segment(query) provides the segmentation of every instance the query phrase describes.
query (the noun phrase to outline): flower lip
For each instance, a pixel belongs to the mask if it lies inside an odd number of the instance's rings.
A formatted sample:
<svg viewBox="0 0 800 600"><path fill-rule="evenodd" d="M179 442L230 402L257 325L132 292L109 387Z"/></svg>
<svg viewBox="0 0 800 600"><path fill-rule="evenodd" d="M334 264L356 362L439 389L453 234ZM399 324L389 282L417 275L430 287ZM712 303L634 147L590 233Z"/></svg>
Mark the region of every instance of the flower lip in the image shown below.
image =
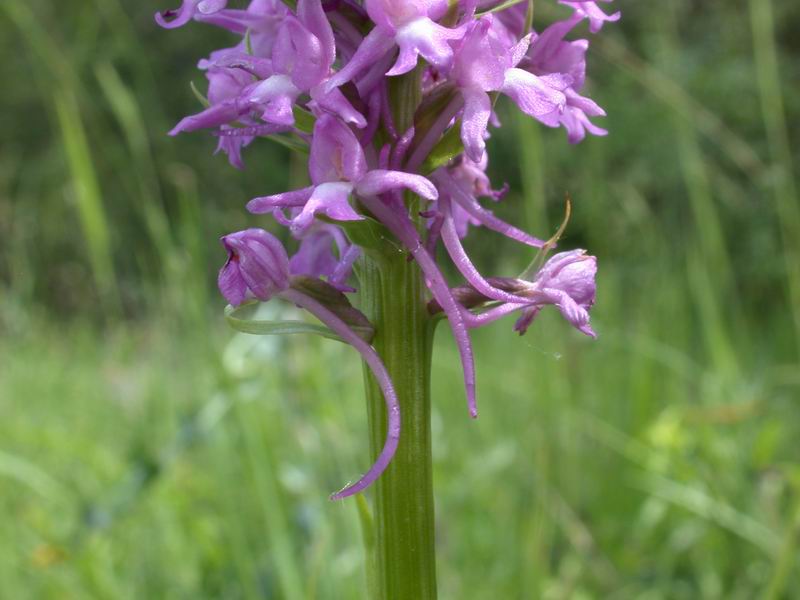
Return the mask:
<svg viewBox="0 0 800 600"><path fill-rule="evenodd" d="M557 307L565 319L581 332L591 337L597 337L590 324L589 311L596 301L596 278L597 266L596 257L587 254L585 250L578 249L557 254L550 258L539 271L533 283L538 288L534 294L535 298L533 305L525 311L515 327L520 333L524 333L528 326L543 305L551 304Z"/></svg>

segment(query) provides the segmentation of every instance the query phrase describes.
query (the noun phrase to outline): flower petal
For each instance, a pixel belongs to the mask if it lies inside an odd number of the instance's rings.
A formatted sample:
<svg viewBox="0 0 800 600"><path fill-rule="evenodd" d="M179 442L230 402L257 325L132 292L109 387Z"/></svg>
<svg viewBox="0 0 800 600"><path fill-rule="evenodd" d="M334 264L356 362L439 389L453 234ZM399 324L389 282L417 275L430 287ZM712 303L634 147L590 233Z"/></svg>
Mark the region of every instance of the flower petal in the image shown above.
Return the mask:
<svg viewBox="0 0 800 600"><path fill-rule="evenodd" d="M242 155L242 149L250 144L255 138L255 136L247 135L220 135L218 144L214 154L221 152L225 153L228 157L229 163L234 167L241 170L244 169L244 165Z"/></svg>
<svg viewBox="0 0 800 600"><path fill-rule="evenodd" d="M299 19L308 30L319 40L320 48L320 64L325 66L325 70L322 74L326 76L335 59L336 52L334 35L329 21L323 8L321 0L298 0L296 12Z"/></svg>
<svg viewBox="0 0 800 600"><path fill-rule="evenodd" d="M618 11L610 15L603 12L597 5L595 1L569 0L559 0L559 3L570 6L574 9L576 14L583 18L587 18L590 23L590 30L593 34L599 32L605 22L614 22L619 20L622 14ZM601 0L605 2L609 2L612 0Z"/></svg>
<svg viewBox="0 0 800 600"><path fill-rule="evenodd" d="M375 196L389 191L403 188L408 189L428 200L434 200L439 196L436 188L428 179L420 175L397 171L376 169L369 172L357 182L355 189L357 194L365 196Z"/></svg>
<svg viewBox="0 0 800 600"><path fill-rule="evenodd" d="M453 201L477 221L488 228L509 238L535 248L542 248L546 243L507 223L494 215L492 211L486 209L481 206L476 198L466 192L460 185L451 181L449 177L445 176L437 179L437 183L445 188Z"/></svg>
<svg viewBox="0 0 800 600"><path fill-rule="evenodd" d="M346 65L331 77L325 84L325 91L328 92L350 81L363 71L380 60L394 45L394 40L379 28L374 28L364 39L353 56Z"/></svg>
<svg viewBox="0 0 800 600"><path fill-rule="evenodd" d="M218 282L224 296L238 305L243 300L242 288L249 289L253 295L263 301L269 300L274 294L287 288L289 284L289 260L285 250L279 240L262 229L253 228L223 236L221 242L228 252L228 260L219 275Z"/></svg>
<svg viewBox="0 0 800 600"><path fill-rule="evenodd" d="M229 250L229 257L225 264L219 272L218 279L218 286L220 291L231 306L238 306L246 299L247 286L239 271L238 259L235 259Z"/></svg>
<svg viewBox="0 0 800 600"><path fill-rule="evenodd" d="M545 289L541 291L548 303L554 304L559 310L567 321L571 323L574 327L586 335L595 338L598 336L591 327L589 321L590 319L588 311L583 307L576 303L570 295L564 291L556 289Z"/></svg>
<svg viewBox="0 0 800 600"><path fill-rule="evenodd" d="M477 270L464 249L457 234L450 211L448 199L443 197L440 202L443 207L444 221L441 231L441 236L448 254L459 271L473 288L488 298L496 301L521 304L529 303L529 299L514 295L491 285Z"/></svg>
<svg viewBox="0 0 800 600"><path fill-rule="evenodd" d="M198 0L183 0L180 8L156 13L155 18L157 24L163 28L170 29L181 27L190 21L194 15L197 9Z"/></svg>
<svg viewBox="0 0 800 600"><path fill-rule="evenodd" d="M324 114L316 120L309 158L309 173L312 181L316 186L327 182L346 181L357 182L367 171L366 159L363 149L355 135L349 127L334 116L329 114Z"/></svg>
<svg viewBox="0 0 800 600"><path fill-rule="evenodd" d="M399 56L393 67L385 75L390 76L400 75L409 72L416 66L418 54L431 64L440 69L449 68L453 57L453 50L448 41L463 38L466 28L451 29L441 26L427 17L420 17L399 28L395 36L395 41L399 47Z"/></svg>
<svg viewBox="0 0 800 600"><path fill-rule="evenodd" d="M334 220L344 221L363 220L363 216L357 213L349 203L349 197L354 185L347 182L337 182L333 183L324 183L315 187L313 192L299 215L292 220L291 228L293 233L300 234L312 224L314 217L317 213L323 214Z"/></svg>
<svg viewBox="0 0 800 600"><path fill-rule="evenodd" d="M249 112L249 107L241 102L238 98L233 98L219 103L208 108L196 114L185 117L179 121L169 133L170 136L175 136L184 132L190 132L206 128L213 128L228 124L237 120Z"/></svg>
<svg viewBox="0 0 800 600"><path fill-rule="evenodd" d="M539 77L531 73L518 68L511 68L506 71L504 84L501 91L512 99L524 113L535 118L544 124L553 127L558 127L559 117L566 105L566 98L563 92L571 83L571 77L556 74Z"/></svg>
<svg viewBox="0 0 800 600"><path fill-rule="evenodd" d="M485 151L485 143L484 138L487 132L488 124L491 113L491 99L487 93L477 88L463 89L462 94L464 98L464 109L461 128L461 139L468 157L475 162L480 161Z"/></svg>
<svg viewBox="0 0 800 600"><path fill-rule="evenodd" d="M273 46L272 59L276 72L290 75L293 83L300 90L307 91L319 83L328 75L332 62L328 62L328 57L319 39L314 35L295 17L289 16L284 21Z"/></svg>
<svg viewBox="0 0 800 600"><path fill-rule="evenodd" d="M261 197L253 198L246 206L248 211L255 214L260 214L272 212L276 208L299 207L304 206L312 194L315 188L311 186L302 189Z"/></svg>
<svg viewBox="0 0 800 600"><path fill-rule="evenodd" d="M293 106L301 92L294 84L289 76L284 74L276 74L255 85L246 96L246 100L254 107L261 110L261 116L266 122L282 125L290 125L294 124Z"/></svg>
<svg viewBox="0 0 800 600"><path fill-rule="evenodd" d="M350 102L338 88L333 89L328 93L324 93L324 86L321 84L311 89L310 94L313 102L321 108L333 114L338 116L346 123L351 124L360 129L366 127L367 121L361 113L356 110Z"/></svg>

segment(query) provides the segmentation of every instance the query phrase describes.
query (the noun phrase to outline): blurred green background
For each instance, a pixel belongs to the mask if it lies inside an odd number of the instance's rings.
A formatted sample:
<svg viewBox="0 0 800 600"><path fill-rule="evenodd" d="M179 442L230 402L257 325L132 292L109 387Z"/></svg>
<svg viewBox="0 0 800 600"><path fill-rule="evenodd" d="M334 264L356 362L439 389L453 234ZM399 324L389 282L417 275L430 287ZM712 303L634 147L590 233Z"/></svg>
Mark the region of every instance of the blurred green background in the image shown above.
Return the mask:
<svg viewBox="0 0 800 600"><path fill-rule="evenodd" d="M800 210L796 186L800 120L800 4L789 0L618 2L625 16L591 41L589 94L608 110L611 135L569 147L564 132L547 130L501 106L502 128L490 142L492 180L513 186L499 213L545 237L560 219L565 191L574 198L574 217L561 247L586 247L600 258L598 303L592 314L599 340L582 338L551 310L521 339L505 321L475 335L482 413L475 423L467 417L454 345L444 328L437 335L433 389L439 577L442 599L523 598L708 599L798 598L800 513ZM303 166L267 141L246 150L247 171L238 173L212 152L216 141L202 132L171 139L164 134L182 115L198 110L188 82L204 85L195 61L231 41L225 33L199 24L170 33L156 28L151 15L172 2L117 0L5 0L0 6L0 395L0 599L129 598L362 598L364 564L355 502L329 503L327 495L367 468L366 422L357 356L345 346L319 339L246 337L226 329L213 278L224 257L216 238L225 232L269 222L243 211L246 199L286 188L303 175ZM530 257L482 230L467 241L480 266L496 274L517 273ZM553 1L536 7L543 21L560 14Z"/></svg>

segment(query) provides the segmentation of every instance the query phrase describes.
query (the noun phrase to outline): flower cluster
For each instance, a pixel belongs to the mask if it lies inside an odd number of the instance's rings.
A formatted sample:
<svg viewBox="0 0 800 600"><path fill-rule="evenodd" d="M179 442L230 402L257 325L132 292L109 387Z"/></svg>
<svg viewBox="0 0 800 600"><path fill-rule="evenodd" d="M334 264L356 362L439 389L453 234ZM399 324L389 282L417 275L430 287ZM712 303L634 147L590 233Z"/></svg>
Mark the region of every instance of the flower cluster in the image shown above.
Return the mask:
<svg viewBox="0 0 800 600"><path fill-rule="evenodd" d="M258 138L274 139L308 153L310 187L253 198L246 206L251 213L269 214L298 241L298 251L290 258L279 239L261 229L248 229L221 238L229 257L219 276L219 289L232 306L278 296L311 312L342 340L355 347L373 372L384 394L388 413L388 431L381 457L359 481L332 496L337 499L358 492L375 480L390 462L400 435L400 411L392 380L363 330L365 319L343 296L357 291L352 266L367 249L355 233L365 226L382 228L419 265L430 293L429 313L447 318L460 352L470 414L477 417L474 364L469 331L513 312L520 313L514 329L523 334L544 305L554 305L577 330L594 337L588 312L594 302L596 259L580 249L543 258L552 246L493 215L478 199L500 200L506 189L493 190L486 173L489 125L499 126L493 107L499 95L507 96L520 110L548 127L563 127L571 143L607 132L590 120L606 113L583 94L588 41L566 39L584 20L593 34L620 15L604 13L596 1L560 0L566 17L537 32L531 28L533 1L450 0L252 0L245 9L229 8L227 0L183 0L181 7L155 15L161 27L177 28L193 20L223 28L238 37L236 45L215 51L198 65L209 81L204 110L180 120L170 134L206 129L218 138L218 148L236 168L243 168L242 150ZM471 227L482 226L538 251L541 265L516 279L484 277L474 265L461 243ZM415 82L419 97L412 125L398 123L390 88L399 77ZM434 258L440 244L467 283L451 289Z"/></svg>

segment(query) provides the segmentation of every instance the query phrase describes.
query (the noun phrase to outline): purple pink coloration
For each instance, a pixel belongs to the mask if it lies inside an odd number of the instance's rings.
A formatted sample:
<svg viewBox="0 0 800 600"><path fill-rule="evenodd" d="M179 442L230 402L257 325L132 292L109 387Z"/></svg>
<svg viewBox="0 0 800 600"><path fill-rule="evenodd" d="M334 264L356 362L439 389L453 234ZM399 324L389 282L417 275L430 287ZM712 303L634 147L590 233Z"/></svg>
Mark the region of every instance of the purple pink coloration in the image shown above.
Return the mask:
<svg viewBox="0 0 800 600"><path fill-rule="evenodd" d="M332 497L341 498L363 490L383 472L396 450L400 434L400 408L391 379L376 351L333 309L292 283L294 278L315 278L339 293L357 293L353 264L370 249L359 247L348 233L355 222L375 222L387 232L386 242L402 249L418 264L430 293L431 316L445 316L460 352L470 415L477 416L474 357L468 332L514 312L520 314L513 329L523 334L543 307L553 304L573 327L592 338L596 335L588 320L595 298L596 259L580 249L552 255L530 278L498 279L481 275L461 243L472 227L484 227L539 253L546 253L552 246L496 216L480 200L500 201L508 188L493 189L486 174L489 129L499 125L493 104L504 95L524 113L550 128L564 127L570 143L608 133L591 120L606 115L601 107L585 95L587 39L568 39L577 27L595 33L621 15L605 12L595 1L557 0L565 16L536 32L528 23L528 1L512 4L489 0L296 0L252 0L246 8L229 8L227 0L183 0L181 6L155 15L160 26L173 29L194 21L223 28L235 36L230 47L216 50L197 64L208 80L206 107L176 124L170 135L206 129L219 139L217 150L225 153L233 167L244 168L243 150L257 139L276 137L308 151L309 187L256 197L246 205L250 213L268 214L296 240L297 251L290 257L279 239L261 229L248 229L221 238L229 257L219 275L219 289L233 307L252 299L264 302L277 296L310 312L361 355L383 390L388 416L387 438L379 458L360 480ZM422 97L412 127L402 132L393 117L390 81L400 76L415 77ZM439 245L464 278L465 286L449 287L435 259ZM430 164L435 149L452 130L462 149L448 160ZM419 198L423 208L410 209L409 192Z"/></svg>

